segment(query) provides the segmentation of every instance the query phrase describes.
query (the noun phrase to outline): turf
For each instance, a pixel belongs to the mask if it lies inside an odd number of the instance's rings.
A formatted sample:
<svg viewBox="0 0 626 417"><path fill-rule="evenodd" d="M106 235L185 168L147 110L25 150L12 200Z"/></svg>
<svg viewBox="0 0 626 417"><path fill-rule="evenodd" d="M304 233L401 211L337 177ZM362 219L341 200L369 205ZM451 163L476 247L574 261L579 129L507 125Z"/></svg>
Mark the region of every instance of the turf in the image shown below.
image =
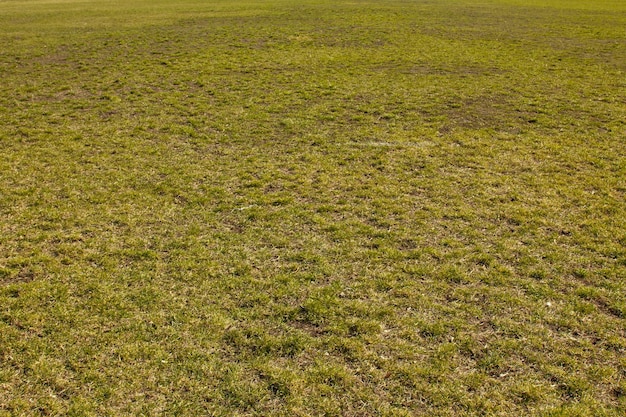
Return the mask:
<svg viewBox="0 0 626 417"><path fill-rule="evenodd" d="M624 1L494 0L386 1L0 0L0 416L66 415L83 416L117 415L436 416L622 416L626 411L626 8Z"/></svg>

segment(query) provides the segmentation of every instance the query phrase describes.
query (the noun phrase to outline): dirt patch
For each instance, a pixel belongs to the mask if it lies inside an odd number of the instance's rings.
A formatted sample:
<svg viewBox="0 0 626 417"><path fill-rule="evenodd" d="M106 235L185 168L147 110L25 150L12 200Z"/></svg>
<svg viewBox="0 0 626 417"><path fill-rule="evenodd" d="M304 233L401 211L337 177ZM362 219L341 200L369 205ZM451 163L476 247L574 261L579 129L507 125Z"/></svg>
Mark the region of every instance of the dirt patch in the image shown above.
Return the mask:
<svg viewBox="0 0 626 417"><path fill-rule="evenodd" d="M447 121L444 127L450 130L456 127L471 129L477 129L490 128L501 131L509 131L513 133L519 131L520 125L525 125L537 123L537 114L530 111L519 109L512 104L508 96L500 94L498 95L486 95L464 99L457 102L449 102L441 112L446 116Z"/></svg>

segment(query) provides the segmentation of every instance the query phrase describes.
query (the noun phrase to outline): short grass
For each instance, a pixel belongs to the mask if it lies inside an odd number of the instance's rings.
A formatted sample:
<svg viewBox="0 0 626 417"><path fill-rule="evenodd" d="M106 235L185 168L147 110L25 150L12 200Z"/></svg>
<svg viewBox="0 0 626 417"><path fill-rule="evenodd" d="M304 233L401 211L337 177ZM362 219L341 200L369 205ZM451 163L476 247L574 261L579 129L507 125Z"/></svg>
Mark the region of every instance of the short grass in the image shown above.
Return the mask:
<svg viewBox="0 0 626 417"><path fill-rule="evenodd" d="M624 416L626 412L626 5L623 1L495 0L388 1L0 0L0 416L67 415L71 416L130 415L424 416L517 415L544 416Z"/></svg>

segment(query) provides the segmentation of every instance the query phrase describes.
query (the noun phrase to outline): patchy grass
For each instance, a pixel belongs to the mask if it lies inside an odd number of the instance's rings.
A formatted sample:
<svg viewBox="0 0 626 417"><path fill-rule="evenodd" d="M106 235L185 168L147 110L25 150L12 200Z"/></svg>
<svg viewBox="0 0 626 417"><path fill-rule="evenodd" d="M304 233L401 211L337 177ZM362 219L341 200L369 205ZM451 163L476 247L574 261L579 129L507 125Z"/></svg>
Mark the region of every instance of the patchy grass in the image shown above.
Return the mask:
<svg viewBox="0 0 626 417"><path fill-rule="evenodd" d="M360 1L254 2L178 0L76 1L0 0L0 416L43 415L448 415L620 416L626 412L626 82L626 7L622 1Z"/></svg>

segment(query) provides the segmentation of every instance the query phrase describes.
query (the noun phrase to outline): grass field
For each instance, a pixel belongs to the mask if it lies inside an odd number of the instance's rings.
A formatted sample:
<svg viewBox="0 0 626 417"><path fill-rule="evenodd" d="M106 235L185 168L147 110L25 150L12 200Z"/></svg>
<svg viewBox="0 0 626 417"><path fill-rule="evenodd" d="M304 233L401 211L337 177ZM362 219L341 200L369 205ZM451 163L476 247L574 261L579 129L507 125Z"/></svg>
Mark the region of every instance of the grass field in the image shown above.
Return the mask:
<svg viewBox="0 0 626 417"><path fill-rule="evenodd" d="M626 2L617 0L213 1L187 0L0 0L0 416L261 416L626 416Z"/></svg>

